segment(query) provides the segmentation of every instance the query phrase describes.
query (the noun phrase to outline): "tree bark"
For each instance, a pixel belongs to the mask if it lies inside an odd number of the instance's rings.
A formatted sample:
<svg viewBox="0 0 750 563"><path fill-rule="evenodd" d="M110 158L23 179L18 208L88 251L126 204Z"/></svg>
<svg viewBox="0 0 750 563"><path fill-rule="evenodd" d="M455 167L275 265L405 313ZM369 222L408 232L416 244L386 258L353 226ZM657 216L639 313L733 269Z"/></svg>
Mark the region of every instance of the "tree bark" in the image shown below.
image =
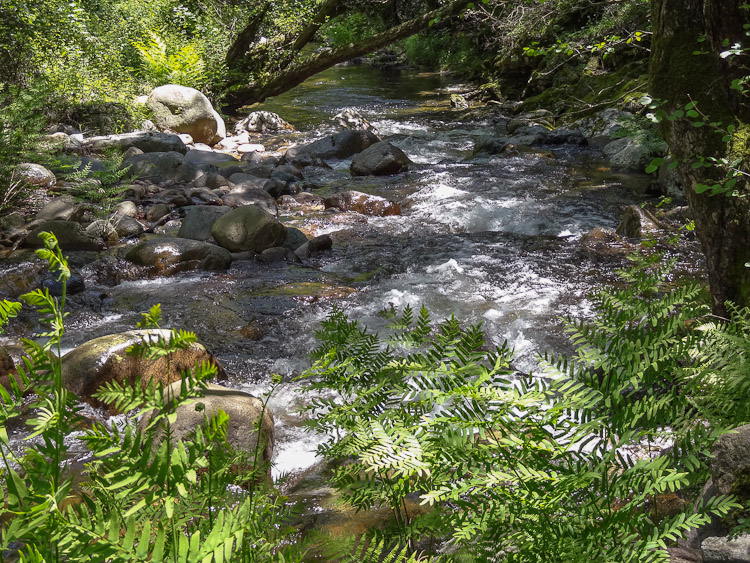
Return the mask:
<svg viewBox="0 0 750 563"><path fill-rule="evenodd" d="M669 116L676 110L684 111L687 104L693 101L702 116L697 118L662 119L661 128L673 157L679 161L678 168L706 259L713 311L722 317L727 315L726 301L731 301L740 306L750 305L750 270L744 265L750 261L750 198L723 194L698 193L699 186L716 184L724 179L726 170L719 166L693 166L702 157L740 159L739 169L747 171L750 130L750 115L745 94L731 88L732 80L748 74L747 56L743 55L725 57L719 56L727 47L747 40L742 25L748 23L748 13L740 8L740 0L652 0L653 37L650 73L650 89L654 98L663 102L663 107ZM741 176L734 189L742 196L750 196L746 176ZM704 126L696 127L694 122L704 122ZM735 131L728 135L730 125Z"/></svg>
<svg viewBox="0 0 750 563"><path fill-rule="evenodd" d="M226 109L232 113L242 106L263 101L269 97L280 94L298 85L308 78L339 63L373 52L394 42L412 35L429 27L431 22L436 19L445 22L462 11L468 2L467 0L454 0L451 4L441 9L428 12L420 16L372 36L356 44L352 43L338 48L321 51L300 62L292 64L264 83L254 83L228 88L223 102Z"/></svg>

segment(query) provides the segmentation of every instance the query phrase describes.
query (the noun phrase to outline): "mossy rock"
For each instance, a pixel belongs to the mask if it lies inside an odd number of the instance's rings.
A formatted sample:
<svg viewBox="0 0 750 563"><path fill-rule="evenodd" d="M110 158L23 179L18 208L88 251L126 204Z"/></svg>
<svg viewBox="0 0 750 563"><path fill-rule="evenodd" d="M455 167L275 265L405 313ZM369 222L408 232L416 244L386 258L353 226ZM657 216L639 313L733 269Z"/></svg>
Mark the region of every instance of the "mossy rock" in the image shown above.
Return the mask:
<svg viewBox="0 0 750 563"><path fill-rule="evenodd" d="M93 396L103 385L110 382L135 384L139 377L144 388L152 381L165 385L181 380L183 371L192 370L198 364L206 362L217 367L220 379L227 377L217 359L201 345L196 343L165 356L153 359L138 358L127 354L127 349L146 340L167 339L171 338L171 331L150 329L148 330L136 330L103 336L89 341L68 352L62 359L62 375L63 385L80 399L94 406L103 406L102 402Z"/></svg>

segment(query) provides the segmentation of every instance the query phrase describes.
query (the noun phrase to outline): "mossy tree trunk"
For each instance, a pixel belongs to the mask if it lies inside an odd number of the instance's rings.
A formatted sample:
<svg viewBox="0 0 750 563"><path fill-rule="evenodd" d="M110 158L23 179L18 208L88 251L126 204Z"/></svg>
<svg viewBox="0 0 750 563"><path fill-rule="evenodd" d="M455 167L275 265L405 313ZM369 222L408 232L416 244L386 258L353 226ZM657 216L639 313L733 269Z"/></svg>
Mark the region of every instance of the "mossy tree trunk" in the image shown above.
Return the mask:
<svg viewBox="0 0 750 563"><path fill-rule="evenodd" d="M691 101L702 115L662 120L661 127L673 157L679 161L678 169L682 177L686 195L696 223L696 230L705 253L714 313L726 316L726 300L741 306L750 305L750 269L744 265L750 261L750 191L746 176L741 175L734 189L740 195L699 193L701 185L715 185L725 178L727 168L719 166L697 167L700 157L734 160L741 159L737 168L747 172L750 153L750 97L742 91L731 87L734 80L750 74L749 57L743 53L727 56L721 54L734 44L750 47L743 25L750 23L750 12L742 7L741 0L652 0L653 36L650 75L651 92L655 99L661 100L668 115L685 108Z"/></svg>

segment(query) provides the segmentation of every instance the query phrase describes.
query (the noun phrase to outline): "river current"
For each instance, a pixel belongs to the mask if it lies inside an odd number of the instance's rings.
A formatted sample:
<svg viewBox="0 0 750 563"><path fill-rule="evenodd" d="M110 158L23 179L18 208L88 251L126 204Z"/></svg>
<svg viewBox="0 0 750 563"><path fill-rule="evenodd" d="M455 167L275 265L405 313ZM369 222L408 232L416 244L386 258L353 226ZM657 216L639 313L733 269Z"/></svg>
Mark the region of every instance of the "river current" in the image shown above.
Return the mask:
<svg viewBox="0 0 750 563"><path fill-rule="evenodd" d="M401 216L370 217L305 208L281 208L280 220L311 235L331 233L334 250L317 255L306 266L238 261L225 273L182 274L169 278L124 282L114 287L98 285L88 258L70 258L86 279L86 291L70 297L66 348L71 348L93 337L133 328L141 313L161 302L167 327L190 329L223 364L230 378L227 385L259 394L270 388L270 373L282 374L284 382L269 401L277 423L276 474L304 469L315 463L315 440L303 432L295 409L304 400L294 379L308 366L316 326L336 305L376 330L385 323L377 313L384 308L425 305L437 320L454 314L462 321L482 324L492 344L507 340L516 351L516 369L535 371L539 352L570 350L559 319L591 315L588 295L602 283L614 280L614 270L625 263L621 253L591 253L580 246L581 236L596 227L615 228L624 206L642 202L649 177L611 172L597 150L585 147L561 146L494 156L473 156L474 141L493 132L510 116L497 108L462 110L450 108L451 81L438 75L413 72L386 73L355 66L340 66L317 76L292 91L254 109L274 111L297 128L299 132L260 139L271 150L317 138L336 130L331 117L347 107L357 110L416 163L408 173L382 178L351 178L348 161L331 162L331 169L309 168L303 172L320 196L353 189L399 201L404 212ZM681 257L685 265L695 262L694 249Z"/></svg>

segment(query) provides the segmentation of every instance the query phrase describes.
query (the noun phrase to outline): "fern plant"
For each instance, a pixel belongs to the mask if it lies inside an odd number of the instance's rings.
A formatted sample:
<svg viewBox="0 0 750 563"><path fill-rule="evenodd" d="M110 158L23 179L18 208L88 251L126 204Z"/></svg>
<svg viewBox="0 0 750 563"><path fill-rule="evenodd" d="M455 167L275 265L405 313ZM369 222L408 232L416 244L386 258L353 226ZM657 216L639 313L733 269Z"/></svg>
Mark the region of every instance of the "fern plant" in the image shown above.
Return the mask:
<svg viewBox="0 0 750 563"><path fill-rule="evenodd" d="M140 56L142 64L142 73L145 79L155 86L172 83L190 87L199 88L205 86L207 79L206 66L201 53L196 44L191 42L178 47L169 45L163 38L153 31L149 31L147 40L132 43Z"/></svg>
<svg viewBox="0 0 750 563"><path fill-rule="evenodd" d="M128 419L124 426L95 423L80 437L91 453L82 474L83 482L75 487L69 456L69 435L84 428L75 397L62 386L59 349L64 330L66 282L71 273L53 235L42 233L45 247L38 252L59 274L63 289L59 300L41 289L23 296L21 300L40 309L49 328L44 345L26 339L27 357L20 371L20 383L10 379L10 391L0 387L0 450L4 496L0 523L0 552L17 549L22 561L100 561L239 562L299 560L305 549L289 539L289 510L283 497L272 495L265 483L266 470L259 461L260 448L248 453L235 452L226 442L227 415L220 411L192 435L178 441L170 431L178 406L198 397L216 368L206 364L184 373L178 396L170 396L153 384L108 384L96 396L128 412ZM31 386L38 398L31 406L36 415L29 422L32 428L24 453L14 454L3 423L22 412L23 399L22 386ZM170 338L137 345L134 352L156 356L167 355L196 341L193 333L173 330ZM16 314L20 305L4 300L0 306L0 320L5 322ZM143 325L159 323L159 307L145 315ZM149 413L145 428L140 428L135 417Z"/></svg>
<svg viewBox="0 0 750 563"><path fill-rule="evenodd" d="M453 318L435 326L424 309L415 320L409 308L390 328L396 332L386 342L335 310L323 326L314 366L302 376L311 390L335 390L336 395L311 400L309 428L328 436L318 453L339 462L332 482L357 510L383 505L391 507L402 544L432 535L449 539L476 561L667 561L666 544L708 520L710 514L724 514L735 505L732 498L718 498L670 518L653 511L655 497L695 483L705 477L705 459L712 442L723 431L702 417L685 363L700 337L685 324L702 310L691 305L699 289L691 286L664 292L663 284L668 268L653 261L623 273L630 286L601 293L596 300L598 315L592 323L570 321L568 327L578 351L574 359L547 357L547 362L556 379L519 376L509 369L512 355L506 345L488 352L480 326L463 327ZM415 515L407 500L417 497L432 510ZM652 446L657 438L670 439L675 447L662 453ZM643 455L632 455L632 449L643 449Z"/></svg>

